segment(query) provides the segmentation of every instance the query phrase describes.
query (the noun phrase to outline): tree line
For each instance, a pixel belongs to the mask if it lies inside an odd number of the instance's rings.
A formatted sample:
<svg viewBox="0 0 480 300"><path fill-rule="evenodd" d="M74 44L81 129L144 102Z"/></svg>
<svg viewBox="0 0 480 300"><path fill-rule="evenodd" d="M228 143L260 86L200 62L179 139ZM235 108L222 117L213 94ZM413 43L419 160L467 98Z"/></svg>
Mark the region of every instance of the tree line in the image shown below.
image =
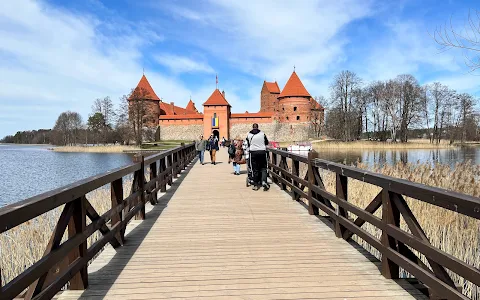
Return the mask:
<svg viewBox="0 0 480 300"><path fill-rule="evenodd" d="M412 75L407 74L399 75L395 78L383 81L377 81L366 84L356 73L346 70L335 75L330 87L331 96L327 104L328 108L325 119L325 132L328 136L345 141L350 141L365 138L383 141L387 140L405 142L412 137L418 137L418 129L422 129L424 137L429 138L431 143L439 143L443 138L450 141L459 140L463 142L469 140L480 140L480 113L475 110L480 100L467 93L460 93L439 82L424 85L420 85L417 79Z"/></svg>
<svg viewBox="0 0 480 300"><path fill-rule="evenodd" d="M52 129L47 129L28 131L19 131L14 135L5 136L0 142L6 143L37 144L71 145L86 144L140 144L146 140L155 140L155 129L147 128L146 124L153 121L151 111L154 108L142 99L148 98L148 92L143 89L132 90L130 94L122 96L116 107L110 97L99 98L95 100L92 105L92 110L85 123L82 117L78 112L66 111L61 113L57 118L55 124Z"/></svg>

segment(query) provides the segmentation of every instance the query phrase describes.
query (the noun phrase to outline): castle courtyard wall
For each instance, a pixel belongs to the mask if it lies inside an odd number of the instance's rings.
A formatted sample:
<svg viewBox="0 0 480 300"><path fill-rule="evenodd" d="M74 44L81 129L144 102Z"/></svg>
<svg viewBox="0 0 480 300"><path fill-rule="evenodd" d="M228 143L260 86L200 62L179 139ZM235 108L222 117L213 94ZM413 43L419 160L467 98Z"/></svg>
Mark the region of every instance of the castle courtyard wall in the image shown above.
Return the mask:
<svg viewBox="0 0 480 300"><path fill-rule="evenodd" d="M160 136L160 140L179 140L192 141L198 139L199 136L203 134L204 129L203 122L200 124L193 124L183 125L179 124L171 125L159 125Z"/></svg>
<svg viewBox="0 0 480 300"><path fill-rule="evenodd" d="M280 123L275 121L268 123L259 123L259 129L265 132L269 140L274 141L282 142L297 141L303 141L308 140L310 131L310 127L309 123L298 123L294 124ZM252 123L237 123L231 125L230 131L230 135L233 140L238 137L245 138L249 131L252 130Z"/></svg>

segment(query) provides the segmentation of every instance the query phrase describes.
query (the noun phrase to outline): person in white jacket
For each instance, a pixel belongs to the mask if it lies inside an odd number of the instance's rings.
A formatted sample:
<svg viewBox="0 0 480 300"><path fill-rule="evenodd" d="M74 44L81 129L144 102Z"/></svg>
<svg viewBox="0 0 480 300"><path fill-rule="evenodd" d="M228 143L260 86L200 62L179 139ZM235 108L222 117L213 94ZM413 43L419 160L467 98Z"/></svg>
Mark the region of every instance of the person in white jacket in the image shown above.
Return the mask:
<svg viewBox="0 0 480 300"><path fill-rule="evenodd" d="M253 175L253 190L257 190L263 187L266 192L270 187L267 181L267 168L268 164L267 159L267 153L266 148L269 142L267 137L264 132L258 129L258 124L255 123L252 130L248 134L246 139L248 144L249 154Z"/></svg>

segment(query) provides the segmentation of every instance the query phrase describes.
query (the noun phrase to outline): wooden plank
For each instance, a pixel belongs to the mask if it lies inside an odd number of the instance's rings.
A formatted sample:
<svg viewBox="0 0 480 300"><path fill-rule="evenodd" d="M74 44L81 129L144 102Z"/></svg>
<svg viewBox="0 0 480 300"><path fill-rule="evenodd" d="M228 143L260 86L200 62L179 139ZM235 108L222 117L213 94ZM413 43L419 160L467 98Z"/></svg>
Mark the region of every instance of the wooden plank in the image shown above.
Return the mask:
<svg viewBox="0 0 480 300"><path fill-rule="evenodd" d="M314 298L332 299L332 295L339 298L380 299L425 299L412 285L385 279L379 271L379 263L370 255L360 252L342 239L337 239L329 227L316 217L310 216L304 208L275 186L266 192L245 188L245 176L230 176L229 164L206 165L202 166L197 164L182 173L173 193L167 192L160 201L164 206L149 206L146 221L132 221L127 232L128 243L114 251L109 245L90 266L89 289L81 293L69 290L59 295L59 299L127 299L215 298L283 299ZM335 217L337 212L315 199L314 205L330 211ZM226 151L219 151L218 161L226 161ZM344 219L350 223L344 226L356 234L358 230L353 229L354 223ZM210 191L215 191L211 197L203 197ZM291 186L306 194L290 182Z"/></svg>

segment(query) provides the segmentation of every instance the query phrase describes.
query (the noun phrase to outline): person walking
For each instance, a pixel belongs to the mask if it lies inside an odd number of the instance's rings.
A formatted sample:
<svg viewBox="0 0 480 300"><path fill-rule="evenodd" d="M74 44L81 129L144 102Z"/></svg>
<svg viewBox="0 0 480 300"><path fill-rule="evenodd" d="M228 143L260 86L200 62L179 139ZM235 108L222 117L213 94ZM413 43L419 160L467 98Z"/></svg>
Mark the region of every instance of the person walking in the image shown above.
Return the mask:
<svg viewBox="0 0 480 300"><path fill-rule="evenodd" d="M212 134L209 139L207 143L208 146L207 146L210 152L210 156L211 162L213 165L216 165L216 153L219 149L219 145L218 143L219 141L217 137Z"/></svg>
<svg viewBox="0 0 480 300"><path fill-rule="evenodd" d="M248 133L247 138L247 142L248 146L251 165L253 173L253 190L259 190L263 185L264 191L267 191L270 187L267 181L267 155L266 146L269 144L268 139L264 132L258 129L258 124L255 123L252 130Z"/></svg>
<svg viewBox="0 0 480 300"><path fill-rule="evenodd" d="M245 164L244 152L242 146L243 142L240 138L236 138L229 146L228 149L229 159L229 163L232 162L234 171L234 175L240 175L240 172L241 164Z"/></svg>
<svg viewBox="0 0 480 300"><path fill-rule="evenodd" d="M200 135L199 140L196 141L195 146L196 150L198 154L199 160L202 165L204 165L204 153L206 149L207 142L208 141L204 140L203 135Z"/></svg>

